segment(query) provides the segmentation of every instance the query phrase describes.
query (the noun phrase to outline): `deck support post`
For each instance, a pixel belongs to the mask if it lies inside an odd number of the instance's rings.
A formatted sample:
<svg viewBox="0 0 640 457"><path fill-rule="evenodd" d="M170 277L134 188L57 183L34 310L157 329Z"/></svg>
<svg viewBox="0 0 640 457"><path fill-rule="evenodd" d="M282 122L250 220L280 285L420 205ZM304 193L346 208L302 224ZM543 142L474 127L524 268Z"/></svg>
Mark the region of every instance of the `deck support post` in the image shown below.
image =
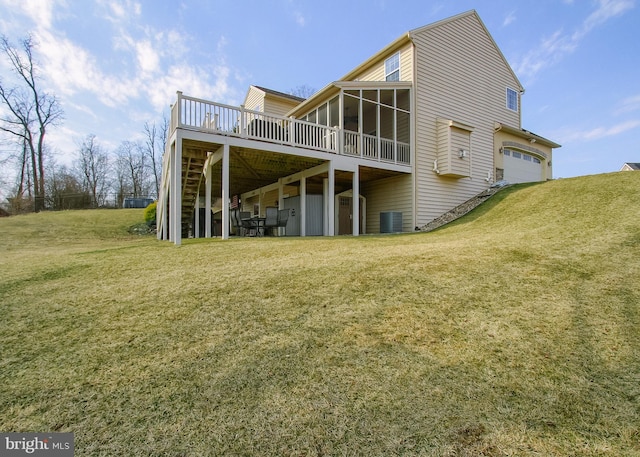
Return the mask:
<svg viewBox="0 0 640 457"><path fill-rule="evenodd" d="M300 180L300 236L306 236L306 192L307 194L306 187L306 177L302 176Z"/></svg>
<svg viewBox="0 0 640 457"><path fill-rule="evenodd" d="M194 208L194 234L193 232L194 238L200 238L200 190L197 191L196 198Z"/></svg>
<svg viewBox="0 0 640 457"><path fill-rule="evenodd" d="M330 160L328 170L328 193L327 204L328 236L335 236L335 166L332 159Z"/></svg>
<svg viewBox="0 0 640 457"><path fill-rule="evenodd" d="M171 164L170 191L169 200L170 198L170 224L169 233L170 239L176 245L181 245L182 230L181 226L182 218L182 140L179 130L176 134L175 141L171 148L171 153L170 160Z"/></svg>
<svg viewBox="0 0 640 457"><path fill-rule="evenodd" d="M228 143L223 145L222 168L222 239L227 240L229 237L229 222L230 217L229 213L230 197L229 175L230 163L229 165L230 157L229 147Z"/></svg>
<svg viewBox="0 0 640 457"><path fill-rule="evenodd" d="M359 226L360 218L359 183L359 167L357 164L353 173L352 184L352 191L353 195L352 200L352 222L353 236L358 236L360 230Z"/></svg>
<svg viewBox="0 0 640 457"><path fill-rule="evenodd" d="M207 163L207 169L204 170L205 174L205 225L205 238L211 238L212 235L211 230L211 190L212 184L211 179L212 169L211 164Z"/></svg>

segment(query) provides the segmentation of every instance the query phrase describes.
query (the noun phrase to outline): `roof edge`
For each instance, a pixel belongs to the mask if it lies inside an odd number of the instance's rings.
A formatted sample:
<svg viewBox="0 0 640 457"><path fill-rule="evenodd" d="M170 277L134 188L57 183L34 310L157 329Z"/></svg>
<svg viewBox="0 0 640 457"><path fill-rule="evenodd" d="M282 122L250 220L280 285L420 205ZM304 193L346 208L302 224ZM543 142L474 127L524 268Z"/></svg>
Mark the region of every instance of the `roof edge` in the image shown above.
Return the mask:
<svg viewBox="0 0 640 457"><path fill-rule="evenodd" d="M480 16L475 9L473 9L435 22L412 30L408 34L410 39L413 40L414 35L455 21L468 16L473 16L476 18L486 34L491 41L494 47L517 83L519 91L523 93L525 91L524 87L500 48Z"/></svg>
<svg viewBox="0 0 640 457"><path fill-rule="evenodd" d="M545 146L547 146L553 149L562 147L561 145L541 136L529 131L524 129L519 129L496 121L495 126L495 132L502 131L515 135L533 142L536 142Z"/></svg>

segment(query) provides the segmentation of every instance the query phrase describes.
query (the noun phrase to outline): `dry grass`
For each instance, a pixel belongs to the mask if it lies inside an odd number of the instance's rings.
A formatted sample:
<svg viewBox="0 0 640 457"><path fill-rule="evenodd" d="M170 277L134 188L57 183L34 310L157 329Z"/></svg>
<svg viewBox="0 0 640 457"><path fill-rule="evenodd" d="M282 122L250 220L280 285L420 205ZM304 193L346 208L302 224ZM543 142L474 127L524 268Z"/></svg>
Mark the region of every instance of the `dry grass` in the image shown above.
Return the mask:
<svg viewBox="0 0 640 457"><path fill-rule="evenodd" d="M640 173L619 173L516 187L503 192L461 220L432 234L295 239L187 240L180 249L149 237L131 237L125 228L143 217L134 211L56 213L1 220L0 326L0 431L70 431L76 434L76 455L171 455L432 455L436 456L640 455L640 299L637 284L640 272Z"/></svg>

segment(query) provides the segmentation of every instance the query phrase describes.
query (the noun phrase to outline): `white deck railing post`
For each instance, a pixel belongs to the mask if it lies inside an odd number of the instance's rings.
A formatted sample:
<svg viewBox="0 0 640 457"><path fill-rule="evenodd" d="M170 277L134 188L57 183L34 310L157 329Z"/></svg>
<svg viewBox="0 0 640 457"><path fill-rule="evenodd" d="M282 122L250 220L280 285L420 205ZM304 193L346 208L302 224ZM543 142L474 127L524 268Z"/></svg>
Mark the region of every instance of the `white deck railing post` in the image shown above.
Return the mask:
<svg viewBox="0 0 640 457"><path fill-rule="evenodd" d="M295 143L294 131L295 119L292 115L291 117L289 117L288 127L289 135L289 142L292 147Z"/></svg>
<svg viewBox="0 0 640 457"><path fill-rule="evenodd" d="M244 105L240 105L240 126L241 132L240 130L240 135L243 139L247 137L247 131L246 112L245 107Z"/></svg>
<svg viewBox="0 0 640 457"><path fill-rule="evenodd" d="M177 116L176 123L176 128L182 127L182 95L183 95L181 91L177 91L177 101L176 103L177 107L176 118Z"/></svg>

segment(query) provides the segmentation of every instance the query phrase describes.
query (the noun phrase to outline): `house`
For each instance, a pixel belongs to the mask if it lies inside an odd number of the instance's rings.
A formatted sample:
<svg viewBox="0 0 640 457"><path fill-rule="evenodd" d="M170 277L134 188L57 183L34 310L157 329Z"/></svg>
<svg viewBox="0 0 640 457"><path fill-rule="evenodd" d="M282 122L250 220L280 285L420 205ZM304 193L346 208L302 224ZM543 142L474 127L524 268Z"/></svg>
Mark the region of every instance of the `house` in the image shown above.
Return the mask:
<svg viewBox="0 0 640 457"><path fill-rule="evenodd" d="M171 110L170 136L163 166L163 182L158 207L158 237L180 243L181 237L199 233L199 224L205 224L205 236L210 236L212 211L221 219L221 238L230 237L230 207L238 207L260 216L269 207L289 208L291 217L284 234L306 236L413 231L487 188L495 181L524 182L551 179L553 149L561 146L521 127L521 99L524 89L477 13L471 11L407 32L341 78L304 100L257 86L250 87L243 105L236 107L190 97L179 92ZM192 217L204 207L205 221Z"/></svg>
<svg viewBox="0 0 640 457"><path fill-rule="evenodd" d="M635 171L640 170L640 163L633 163L627 162L621 167L620 171Z"/></svg>

